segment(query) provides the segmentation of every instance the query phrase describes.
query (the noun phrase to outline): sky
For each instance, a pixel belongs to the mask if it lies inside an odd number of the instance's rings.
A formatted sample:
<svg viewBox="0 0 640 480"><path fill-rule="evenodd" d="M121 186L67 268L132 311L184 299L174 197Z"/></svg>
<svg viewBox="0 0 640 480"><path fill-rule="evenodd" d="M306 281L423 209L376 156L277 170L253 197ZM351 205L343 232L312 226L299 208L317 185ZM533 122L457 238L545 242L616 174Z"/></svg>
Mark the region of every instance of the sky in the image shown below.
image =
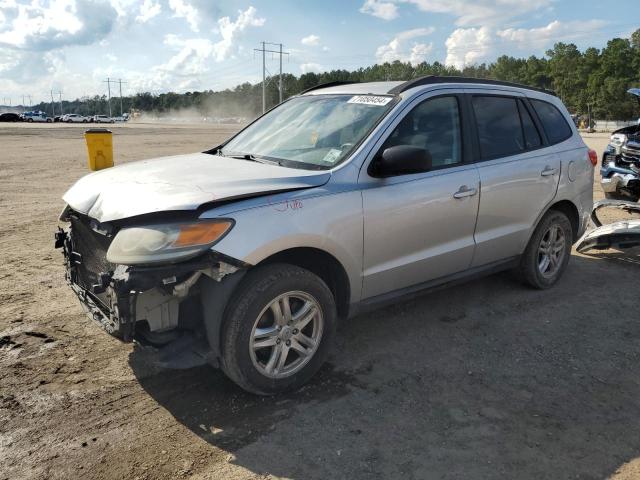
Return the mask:
<svg viewBox="0 0 640 480"><path fill-rule="evenodd" d="M254 51L263 41L284 44L283 71L297 75L334 69L353 69L381 62L399 60L413 63L437 61L458 67L494 60L502 54L518 56L541 55L557 41L576 43L581 50L591 46L602 48L611 37L628 37L640 24L635 0L493 0L256 0L250 1L164 0L0 0L0 104L22 105L24 95L26 105L49 100L52 92L68 99L107 93L106 78L121 79L124 96L145 91L156 93L171 91L220 90L245 82L259 82L262 74L261 54ZM266 54L268 73L277 74L279 66L277 54ZM112 94L117 97L119 86L112 83ZM279 46L267 45L276 51Z"/></svg>

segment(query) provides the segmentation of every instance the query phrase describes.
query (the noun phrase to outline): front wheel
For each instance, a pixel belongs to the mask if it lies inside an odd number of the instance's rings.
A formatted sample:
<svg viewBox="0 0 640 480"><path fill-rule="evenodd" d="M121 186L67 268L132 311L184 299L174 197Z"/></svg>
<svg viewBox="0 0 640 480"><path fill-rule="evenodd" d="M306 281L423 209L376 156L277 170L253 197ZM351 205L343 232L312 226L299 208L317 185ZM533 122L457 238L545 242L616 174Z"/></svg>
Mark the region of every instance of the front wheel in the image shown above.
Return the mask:
<svg viewBox="0 0 640 480"><path fill-rule="evenodd" d="M309 380L317 371L326 359L335 331L337 314L334 297L328 287L318 276L307 270L287 264L275 264L259 267L248 273L226 308L222 334L222 370L237 384L244 389L255 394L270 395L297 389Z"/></svg>
<svg viewBox="0 0 640 480"><path fill-rule="evenodd" d="M573 233L571 224L567 216L562 212L555 210L549 210L541 220L534 232L521 259L519 270L520 277L529 285L538 289L550 288L559 280L565 270L570 258Z"/></svg>

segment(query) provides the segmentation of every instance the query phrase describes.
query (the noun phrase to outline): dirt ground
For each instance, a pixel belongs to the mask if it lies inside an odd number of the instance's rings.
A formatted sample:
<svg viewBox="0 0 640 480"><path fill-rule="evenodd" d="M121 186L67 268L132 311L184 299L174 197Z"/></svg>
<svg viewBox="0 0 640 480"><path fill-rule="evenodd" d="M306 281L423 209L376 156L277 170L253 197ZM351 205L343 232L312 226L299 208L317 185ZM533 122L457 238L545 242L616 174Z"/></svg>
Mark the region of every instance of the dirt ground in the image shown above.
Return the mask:
<svg viewBox="0 0 640 480"><path fill-rule="evenodd" d="M209 479L290 478L294 479L559 478L640 478L640 265L631 254L574 255L562 282L550 291L533 291L513 281L506 272L358 317L341 325L329 362L307 388L288 396L261 399L244 393L216 370L202 367L184 371L159 370L149 367L143 351L109 337L87 319L63 279L62 255L52 247L63 192L86 171L82 125L1 125L0 131L0 479ZM117 125L113 127L117 162L204 150L233 133L235 126ZM608 136L599 133L585 138L600 155Z"/></svg>

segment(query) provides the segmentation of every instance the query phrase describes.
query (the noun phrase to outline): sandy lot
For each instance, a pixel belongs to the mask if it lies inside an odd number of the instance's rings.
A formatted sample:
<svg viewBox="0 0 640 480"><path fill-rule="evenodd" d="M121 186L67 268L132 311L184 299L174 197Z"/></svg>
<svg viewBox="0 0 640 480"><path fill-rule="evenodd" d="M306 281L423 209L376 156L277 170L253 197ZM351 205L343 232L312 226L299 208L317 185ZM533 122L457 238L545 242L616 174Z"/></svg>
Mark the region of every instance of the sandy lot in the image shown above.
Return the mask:
<svg viewBox="0 0 640 480"><path fill-rule="evenodd" d="M312 383L294 395L261 399L244 393L217 371L203 367L180 372L149 368L141 351L110 338L89 321L64 283L61 254L52 245L63 191L87 171L81 125L1 125L0 131L0 479L37 479L310 478L419 478L640 478L640 356L639 291L640 267L630 254L574 255L564 278L556 288L540 293L515 283L509 274L499 274L355 318L341 326L329 363ZM235 126L115 125L115 153L118 162L202 150L233 133ZM600 154L608 136L595 134L585 138Z"/></svg>

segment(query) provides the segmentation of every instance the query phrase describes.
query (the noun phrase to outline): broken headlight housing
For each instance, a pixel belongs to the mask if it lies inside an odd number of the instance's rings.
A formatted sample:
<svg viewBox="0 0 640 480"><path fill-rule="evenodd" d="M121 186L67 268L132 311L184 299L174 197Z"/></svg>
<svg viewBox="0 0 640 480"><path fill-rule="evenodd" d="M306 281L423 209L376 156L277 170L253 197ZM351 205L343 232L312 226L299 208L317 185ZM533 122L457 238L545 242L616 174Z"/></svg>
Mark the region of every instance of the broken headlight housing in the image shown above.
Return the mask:
<svg viewBox="0 0 640 480"><path fill-rule="evenodd" d="M617 147L619 147L625 144L627 140L627 135L620 133L616 133L611 135L610 140L611 144Z"/></svg>
<svg viewBox="0 0 640 480"><path fill-rule="evenodd" d="M181 261L191 258L205 251L224 237L234 224L233 220L227 219L220 219L185 223L159 224L124 228L117 233L107 252L107 259L110 263L130 265L169 263Z"/></svg>

